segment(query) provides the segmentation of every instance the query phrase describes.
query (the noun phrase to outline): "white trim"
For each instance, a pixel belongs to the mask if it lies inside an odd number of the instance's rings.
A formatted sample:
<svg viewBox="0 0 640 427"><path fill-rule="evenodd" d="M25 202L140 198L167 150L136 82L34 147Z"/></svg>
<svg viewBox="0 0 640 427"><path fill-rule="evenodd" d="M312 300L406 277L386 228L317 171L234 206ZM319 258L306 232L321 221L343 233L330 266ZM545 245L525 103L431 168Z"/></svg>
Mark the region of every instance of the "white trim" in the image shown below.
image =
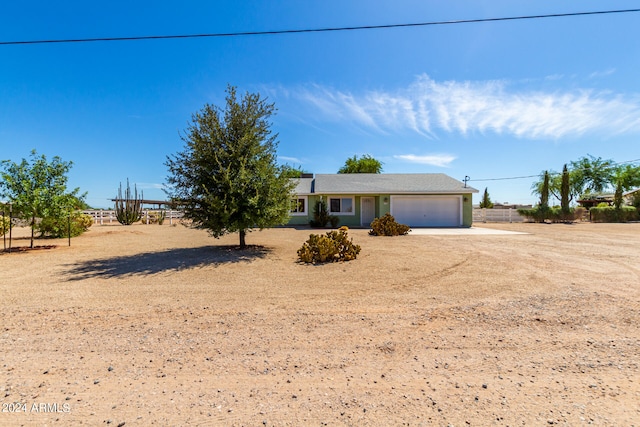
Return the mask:
<svg viewBox="0 0 640 427"><path fill-rule="evenodd" d="M456 197L459 201L459 222L458 226L464 226L464 220L463 216L464 212L463 205L463 196L459 194L457 195L447 195L443 194L437 195L400 195L396 194L394 195L390 195L390 214L394 217L394 204L393 202L394 198L400 198L404 199L408 198L412 198L416 199L421 198L425 199L444 198L449 198Z"/></svg>
<svg viewBox="0 0 640 427"><path fill-rule="evenodd" d="M347 197L343 197L340 195L327 195L327 205L328 213L332 215L339 216L355 216L356 212L355 200L355 196ZM341 210L342 208L342 199L351 199L352 212L331 212L331 199L341 199Z"/></svg>
<svg viewBox="0 0 640 427"><path fill-rule="evenodd" d="M290 216L308 216L308 212L309 208L308 203L308 196L296 195L291 197L292 202L294 200L303 199L304 201L304 206L305 208L303 212L289 212Z"/></svg>

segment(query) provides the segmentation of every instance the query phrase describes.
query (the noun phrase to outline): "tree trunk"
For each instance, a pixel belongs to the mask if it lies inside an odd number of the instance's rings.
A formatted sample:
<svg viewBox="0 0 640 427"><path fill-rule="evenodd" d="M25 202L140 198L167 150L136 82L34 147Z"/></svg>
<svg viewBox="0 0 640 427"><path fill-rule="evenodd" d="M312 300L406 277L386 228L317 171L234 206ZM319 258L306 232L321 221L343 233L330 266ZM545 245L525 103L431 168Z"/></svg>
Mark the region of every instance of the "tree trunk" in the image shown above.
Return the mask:
<svg viewBox="0 0 640 427"><path fill-rule="evenodd" d="M32 217L31 226L31 235L30 248L33 249L34 245L34 234L35 220L35 216Z"/></svg>
<svg viewBox="0 0 640 427"><path fill-rule="evenodd" d="M245 243L246 232L243 228L239 233L240 239L240 249L242 249L246 248L246 241Z"/></svg>

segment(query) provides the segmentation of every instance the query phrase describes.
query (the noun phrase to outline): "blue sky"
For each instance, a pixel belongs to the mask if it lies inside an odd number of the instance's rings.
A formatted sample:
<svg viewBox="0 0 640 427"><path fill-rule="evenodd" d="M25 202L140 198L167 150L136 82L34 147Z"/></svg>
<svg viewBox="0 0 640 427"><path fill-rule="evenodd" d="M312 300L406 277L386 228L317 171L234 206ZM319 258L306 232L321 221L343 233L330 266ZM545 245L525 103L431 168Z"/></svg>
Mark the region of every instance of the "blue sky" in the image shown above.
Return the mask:
<svg viewBox="0 0 640 427"><path fill-rule="evenodd" d="M535 175L546 169L561 171L563 164L589 154L621 162L640 158L640 44L640 13L604 15L324 33L165 40L0 46L0 159L19 161L32 151L73 161L69 185L88 192L87 202L94 207L109 207L120 183L129 180L143 190L146 198L164 198L165 158L183 149L179 135L187 126L192 114L208 103L223 106L226 85L237 85L239 92L259 92L277 105L272 129L279 134L279 160L316 173L335 173L349 156L369 154L384 162L384 172L442 172L460 180L469 175L471 185L483 192L486 186L495 202L532 203L532 178L488 181L482 180ZM184 1L36 2L4 2L0 7L0 41L241 32L412 23L637 8L638 1L516 1L509 0L393 1Z"/></svg>

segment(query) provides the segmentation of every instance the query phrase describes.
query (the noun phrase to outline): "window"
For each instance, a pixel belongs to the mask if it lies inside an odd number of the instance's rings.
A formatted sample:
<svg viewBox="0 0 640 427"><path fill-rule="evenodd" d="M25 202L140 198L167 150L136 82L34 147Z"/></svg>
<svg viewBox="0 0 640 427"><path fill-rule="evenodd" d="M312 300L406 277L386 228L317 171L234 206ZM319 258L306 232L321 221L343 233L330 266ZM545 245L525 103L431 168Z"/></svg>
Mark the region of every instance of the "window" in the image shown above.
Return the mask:
<svg viewBox="0 0 640 427"><path fill-rule="evenodd" d="M346 198L329 198L329 207L330 213L345 214L354 214L353 207L353 198L350 197Z"/></svg>
<svg viewBox="0 0 640 427"><path fill-rule="evenodd" d="M307 210L306 212L307 198L305 197L296 197L291 200L291 209L290 211L292 215L306 215Z"/></svg>

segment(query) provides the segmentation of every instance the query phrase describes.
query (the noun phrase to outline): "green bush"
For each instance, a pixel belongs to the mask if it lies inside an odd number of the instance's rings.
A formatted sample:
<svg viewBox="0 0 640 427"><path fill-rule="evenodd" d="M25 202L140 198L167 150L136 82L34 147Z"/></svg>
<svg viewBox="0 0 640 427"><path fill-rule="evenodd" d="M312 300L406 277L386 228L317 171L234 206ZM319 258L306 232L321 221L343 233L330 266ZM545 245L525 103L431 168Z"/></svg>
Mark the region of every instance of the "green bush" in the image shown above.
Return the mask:
<svg viewBox="0 0 640 427"><path fill-rule="evenodd" d="M354 244L347 234L348 228L344 226L337 230L328 231L325 235L319 235L311 234L309 238L297 252L300 261L307 263L319 263L343 261L349 261L355 259L361 250L361 246Z"/></svg>
<svg viewBox="0 0 640 427"><path fill-rule="evenodd" d="M332 228L334 228L339 224L339 219L337 216L333 216L328 213L327 207L324 201L321 200L316 203L314 211L314 219L310 221L310 226L319 228L326 227L327 224L330 223Z"/></svg>
<svg viewBox="0 0 640 427"><path fill-rule="evenodd" d="M585 209L582 207L571 208L567 211L563 211L561 207L557 206L552 207L542 208L538 207L531 209L517 209L518 213L531 221L541 223L547 221L555 223L564 222L573 222L582 218L585 213Z"/></svg>
<svg viewBox="0 0 640 427"><path fill-rule="evenodd" d="M0 236L2 236L8 232L9 230L10 220L8 216L0 216Z"/></svg>
<svg viewBox="0 0 640 427"><path fill-rule="evenodd" d="M69 220L67 216L60 217L43 218L35 227L37 232L43 237L48 237L57 238L68 237L69 229ZM77 237L86 231L93 223L93 218L90 216L78 211L71 213L70 229L71 233L71 237Z"/></svg>
<svg viewBox="0 0 640 427"><path fill-rule="evenodd" d="M621 206L620 210L612 206L608 206L604 207L594 207L590 209L590 217L592 222L617 222L640 221L640 214L637 208L630 206Z"/></svg>
<svg viewBox="0 0 640 427"><path fill-rule="evenodd" d="M377 236L390 236L407 235L411 228L407 225L401 224L400 225L390 213L386 213L385 215L379 218L375 218L371 223L371 228L372 228L369 232L370 235Z"/></svg>

